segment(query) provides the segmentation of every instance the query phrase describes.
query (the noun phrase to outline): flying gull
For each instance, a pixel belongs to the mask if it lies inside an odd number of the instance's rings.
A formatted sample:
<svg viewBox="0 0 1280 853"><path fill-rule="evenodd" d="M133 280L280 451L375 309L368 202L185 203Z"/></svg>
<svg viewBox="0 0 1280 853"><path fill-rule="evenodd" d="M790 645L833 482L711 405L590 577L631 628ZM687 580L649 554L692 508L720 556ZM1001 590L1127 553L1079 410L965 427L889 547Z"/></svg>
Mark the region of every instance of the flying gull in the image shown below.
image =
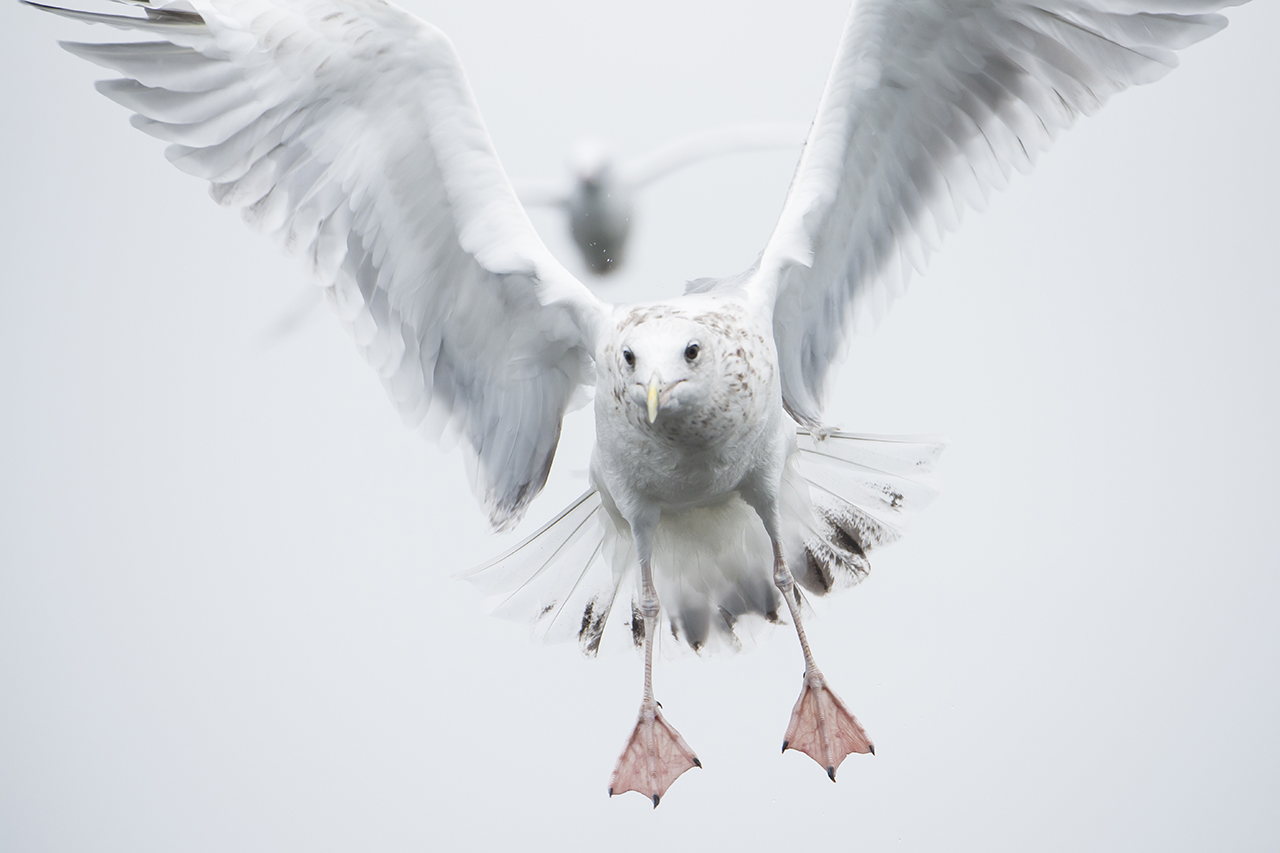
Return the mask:
<svg viewBox="0 0 1280 853"><path fill-rule="evenodd" d="M526 207L540 206L560 209L567 215L570 235L590 273L604 277L620 269L626 258L626 250L634 216L634 196L650 184L703 160L752 151L789 148L799 153L809 128L792 124L755 123L718 128L679 138L643 156L623 161L618 159L604 139L584 138L574 144L569 156L570 175L568 179L516 182L517 195Z"/></svg>
<svg viewBox="0 0 1280 853"><path fill-rule="evenodd" d="M1218 0L862 0L851 13L779 220L756 263L736 277L693 282L679 299L632 305L606 305L565 270L541 244L494 152L457 55L442 32L382 0L178 0L161 6L126 0L134 12L106 14L38 6L65 16L143 34L144 42L63 45L71 52L125 75L97 85L102 93L135 112L133 125L168 142L173 165L210 183L211 194L304 260L408 422L456 429L474 465L477 494L495 528L513 527L546 482L565 412L583 389L594 388L596 431L588 492L533 537L473 575L501 612L528 614L544 636L575 635L589 653L615 635L643 647L644 689L638 719L610 781L610 794L636 790L657 804L673 781L700 761L657 705L651 679L658 632L697 649L736 645L752 625L789 616L799 638L806 671L782 745L811 755L832 779L848 754L873 752L872 741L818 669L803 628L804 597L851 585L868 571L867 552L898 537L908 512L928 501L939 441L883 439L832 432L821 417L828 379L858 311L887 305L969 206L978 206L1017 169L1027 171L1060 131L1128 85L1152 82L1176 65L1176 52L1224 27Z"/></svg>

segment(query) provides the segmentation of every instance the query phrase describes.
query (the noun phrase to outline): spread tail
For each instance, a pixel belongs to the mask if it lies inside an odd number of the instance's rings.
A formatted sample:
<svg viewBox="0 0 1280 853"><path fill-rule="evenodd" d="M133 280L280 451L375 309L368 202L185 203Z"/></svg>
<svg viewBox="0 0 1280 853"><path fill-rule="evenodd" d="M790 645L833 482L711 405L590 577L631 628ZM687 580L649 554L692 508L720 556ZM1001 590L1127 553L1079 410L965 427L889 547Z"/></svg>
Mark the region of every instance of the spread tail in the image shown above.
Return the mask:
<svg viewBox="0 0 1280 853"><path fill-rule="evenodd" d="M819 596L857 583L871 571L867 553L900 539L911 517L928 505L940 492L933 474L946 440L935 436L893 437L834 432L820 438L803 429L798 432L797 472L807 485L807 496L811 511L796 515L807 522L800 527L804 550L794 549L790 555L792 573L803 588Z"/></svg>
<svg viewBox="0 0 1280 853"><path fill-rule="evenodd" d="M621 575L612 566L626 567L628 554L614 554L618 547L630 549L630 540L617 536L597 490L591 489L530 537L497 558L459 575L474 584L485 596L485 609L494 616L532 622L535 639L548 641L577 640L585 655L595 656L612 611ZM630 624L630 612L624 618Z"/></svg>
<svg viewBox="0 0 1280 853"><path fill-rule="evenodd" d="M932 474L946 442L936 437L888 437L834 432L819 438L801 429L783 481L784 543L796 582L809 593L819 596L854 585L870 572L869 553L900 538L909 519L939 493ZM486 594L485 607L491 614L532 623L537 640L576 640L585 654L595 656L603 639L637 647L643 644L643 622L634 603L639 591L624 593L622 606L615 606L624 582L636 586L637 562L629 530L619 529L598 491L591 489L528 539L491 561L461 575ZM772 581L772 557L768 538L757 514L736 495L720 505L687 509L663 517L654 538L653 568L662 610L661 633L698 652L739 648L757 639L757 632L787 612Z"/></svg>

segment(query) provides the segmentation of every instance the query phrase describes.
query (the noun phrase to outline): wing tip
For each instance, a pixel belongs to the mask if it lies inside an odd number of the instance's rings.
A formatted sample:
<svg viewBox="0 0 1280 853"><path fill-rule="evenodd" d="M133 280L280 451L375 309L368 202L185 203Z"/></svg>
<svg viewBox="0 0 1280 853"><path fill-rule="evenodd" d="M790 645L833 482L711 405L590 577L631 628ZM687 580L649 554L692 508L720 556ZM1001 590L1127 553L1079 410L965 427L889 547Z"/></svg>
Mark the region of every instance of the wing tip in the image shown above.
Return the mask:
<svg viewBox="0 0 1280 853"><path fill-rule="evenodd" d="M198 28L207 24L199 13L180 10L157 9L145 0L117 0L127 5L142 7L146 12L146 17L126 15L115 15L81 10L41 3L34 0L18 0L23 4L48 13L89 24L103 24L117 28L130 30L147 29L152 30Z"/></svg>

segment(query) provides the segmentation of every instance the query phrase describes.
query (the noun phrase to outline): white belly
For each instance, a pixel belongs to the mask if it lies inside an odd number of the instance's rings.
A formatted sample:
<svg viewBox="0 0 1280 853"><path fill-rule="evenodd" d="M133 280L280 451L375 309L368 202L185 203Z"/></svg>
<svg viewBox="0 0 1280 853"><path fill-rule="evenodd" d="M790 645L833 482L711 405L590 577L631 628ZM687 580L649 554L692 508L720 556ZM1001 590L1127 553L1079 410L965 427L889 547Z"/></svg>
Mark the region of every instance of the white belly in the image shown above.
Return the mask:
<svg viewBox="0 0 1280 853"><path fill-rule="evenodd" d="M625 426L614 430L599 430L593 472L600 480L599 484L623 504L641 501L655 505L667 511L719 503L727 500L773 451L770 436L757 434L738 437L732 444L696 450L651 439Z"/></svg>

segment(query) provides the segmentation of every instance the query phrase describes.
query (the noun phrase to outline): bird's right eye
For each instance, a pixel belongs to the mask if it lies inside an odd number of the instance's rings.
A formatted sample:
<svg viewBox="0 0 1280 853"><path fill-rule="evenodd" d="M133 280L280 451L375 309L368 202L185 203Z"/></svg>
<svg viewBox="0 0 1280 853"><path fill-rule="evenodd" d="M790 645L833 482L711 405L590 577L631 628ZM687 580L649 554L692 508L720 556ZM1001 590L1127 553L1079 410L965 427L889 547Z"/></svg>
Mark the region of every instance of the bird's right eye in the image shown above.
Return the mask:
<svg viewBox="0 0 1280 853"><path fill-rule="evenodd" d="M630 367L635 367L635 356L633 352L630 348L624 348L622 352L623 360Z"/></svg>

